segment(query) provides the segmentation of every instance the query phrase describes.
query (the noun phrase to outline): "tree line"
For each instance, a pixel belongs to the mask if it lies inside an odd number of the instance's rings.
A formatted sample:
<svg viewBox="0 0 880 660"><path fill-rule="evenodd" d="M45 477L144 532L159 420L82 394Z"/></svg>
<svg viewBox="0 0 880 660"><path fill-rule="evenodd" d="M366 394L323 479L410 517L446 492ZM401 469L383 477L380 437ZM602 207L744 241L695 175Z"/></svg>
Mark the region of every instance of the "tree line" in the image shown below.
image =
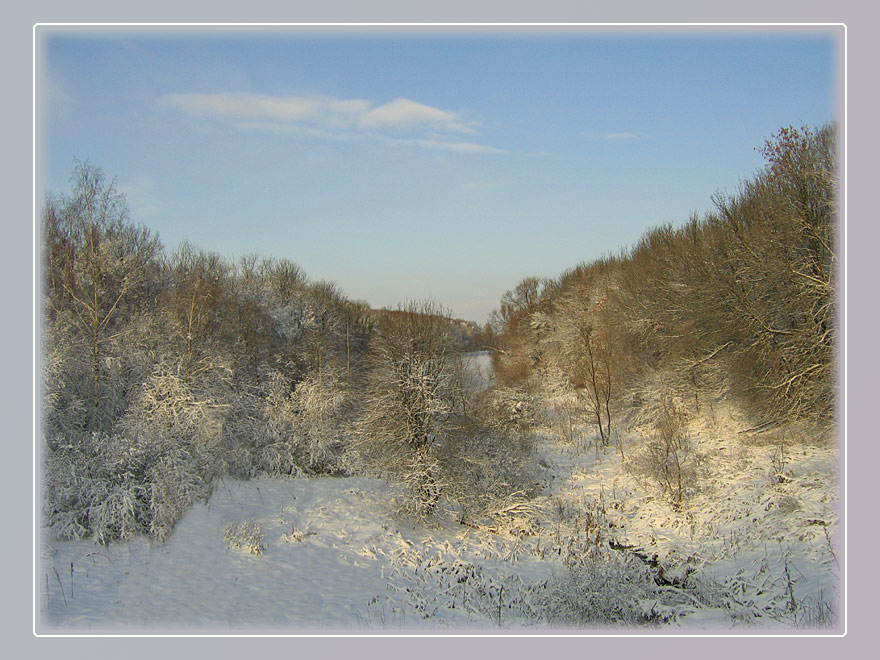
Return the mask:
<svg viewBox="0 0 880 660"><path fill-rule="evenodd" d="M260 475L366 474L388 479L398 486L397 509L416 518L451 510L465 524L528 526L519 513L540 486L533 445L542 419L534 387L559 394L551 420L572 438L577 428L593 428L600 443L625 453L621 425L647 427L646 440L631 458L681 503L688 470L687 416L714 413L722 401L737 403L757 427L803 422L818 428L832 428L836 412L835 351L837 343L836 128L830 125L815 130L783 128L761 148L766 167L732 194L715 195L715 210L676 227L665 225L649 230L631 249L571 268L556 279L526 278L506 293L484 329L451 318L449 312L431 301L406 303L395 310L372 310L366 302L349 300L332 282L310 280L296 262L248 256L232 261L187 243L168 252L154 233L130 219L125 198L99 168L78 163L68 193L47 197L41 215L41 481L44 523L60 538L92 537L101 543L145 533L164 540L194 501L208 497L219 477L248 478ZM464 353L489 346L498 387L473 392L464 373Z"/></svg>
<svg viewBox="0 0 880 660"><path fill-rule="evenodd" d="M476 437L484 435L473 418L474 401L461 373L464 352L481 347L479 328L451 318L449 312L430 302L409 303L396 310L372 310L366 302L348 300L332 282L310 280L295 262L246 256L234 262L186 243L169 253L150 230L131 221L124 196L99 168L78 163L69 193L47 198L42 213L42 406L41 427L44 521L61 538L93 537L102 543L146 533L164 539L193 502L208 496L218 477L248 478L258 475L371 474L392 479L401 487L400 508L416 515L430 515L442 497L454 499L462 517L486 500L486 493L506 491L510 478L477 492L476 484L517 461L518 451L507 452L501 467L483 459L508 440L503 434L477 448Z"/></svg>
<svg viewBox="0 0 880 660"><path fill-rule="evenodd" d="M639 410L655 420L679 411L698 415L722 400L735 402L759 428L802 422L827 431L833 426L837 410L835 359L838 336L837 301L837 129L833 124L816 128L782 128L759 149L765 161L763 169L733 192L714 195L714 209L677 227L665 225L649 229L632 248L571 268L556 279L526 278L504 295L493 315L495 372L500 381L514 387L535 378L566 390L579 400L578 416L593 426L605 444L613 441L618 419Z"/></svg>

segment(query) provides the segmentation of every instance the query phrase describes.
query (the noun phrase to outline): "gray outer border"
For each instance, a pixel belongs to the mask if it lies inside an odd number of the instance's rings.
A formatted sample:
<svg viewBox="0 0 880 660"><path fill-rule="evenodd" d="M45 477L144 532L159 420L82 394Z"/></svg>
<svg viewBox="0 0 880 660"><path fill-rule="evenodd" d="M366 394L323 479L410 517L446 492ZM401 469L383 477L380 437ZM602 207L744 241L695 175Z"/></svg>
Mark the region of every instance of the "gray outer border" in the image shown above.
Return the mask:
<svg viewBox="0 0 880 660"><path fill-rule="evenodd" d="M871 306L859 302L871 298L873 281L869 251L876 245L876 226L870 220L866 194L875 171L870 166L878 138L871 111L876 107L877 22L877 10L850 3L832 8L826 0L740 1L734 5L709 7L697 0L678 0L661 4L643 0L622 6L585 7L573 0L550 0L535 6L511 6L510 1L456 2L417 7L405 0L388 0L368 5L315 3L250 2L245 9L219 8L206 0L186 4L164 0L125 9L110 1L65 3L55 0L39 0L26 7L4 8L4 79L9 86L4 107L4 183L12 204L6 215L7 253L1 262L14 312L4 326L5 343L9 348L1 400L6 419L12 419L4 444L7 472L2 484L6 512L15 522L2 547L6 566L2 617L5 647L18 657L120 652L144 658L164 651L222 653L223 657L253 652L254 643L266 650L292 654L320 650L387 655L388 651L436 655L447 654L457 642L467 643L469 652L512 651L531 656L547 649L628 656L659 651L685 657L740 655L757 643L763 656L780 652L827 656L840 643L860 658L870 643L873 573L865 564L877 532L871 526L847 525L848 588L847 636L831 638L514 638L285 639L219 638L103 639L35 638L32 633L32 553L23 550L32 540L32 493L33 355L23 347L33 345L33 314L33 223L33 149L30 132L25 127L32 126L32 27L34 23L300 22L363 23L436 22L543 23L551 22L674 23L818 23L847 25L848 57L846 132L848 151L845 155L847 204L846 291L847 346L844 354L854 366L846 379L847 438L859 438L849 446L847 465L847 520L875 520L867 471L876 448L870 436L867 415L873 404L872 376L880 364L870 342L878 320Z"/></svg>

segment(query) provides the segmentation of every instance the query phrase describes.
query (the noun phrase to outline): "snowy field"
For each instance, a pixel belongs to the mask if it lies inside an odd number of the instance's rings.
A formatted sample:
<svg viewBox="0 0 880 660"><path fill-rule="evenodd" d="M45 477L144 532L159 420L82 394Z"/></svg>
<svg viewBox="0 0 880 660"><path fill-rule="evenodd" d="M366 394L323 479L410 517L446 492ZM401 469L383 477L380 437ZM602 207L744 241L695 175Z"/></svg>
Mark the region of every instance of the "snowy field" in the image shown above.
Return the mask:
<svg viewBox="0 0 880 660"><path fill-rule="evenodd" d="M417 585L417 572L435 564L478 564L484 569L503 570L499 544L469 536L451 525L430 529L408 527L393 519L387 506L393 493L383 482L364 478L324 478L291 480L265 479L246 482L221 482L207 505L196 506L181 522L170 540L163 546L145 541L100 547L87 542L59 542L43 545L44 582L39 601L50 622L68 628L95 630L237 629L306 631L398 628L424 625L426 611L395 604L397 594ZM225 525L247 519L255 521L264 533L259 548L230 548L224 538ZM537 580L547 575L550 565L534 558L515 563L517 575ZM444 617L445 623L463 625L489 623L462 608L452 619ZM424 593L426 610L433 609L436 594Z"/></svg>
<svg viewBox="0 0 880 660"><path fill-rule="evenodd" d="M573 584L564 562L599 538L592 581L581 576L579 597L631 599L663 632L755 632L820 630L836 624L839 576L837 539L838 510L835 453L832 448L806 445L787 447L780 479L774 445L707 431L698 441L702 452L725 459L708 462L704 485L687 508L678 512L623 470L616 452L564 446L546 439L537 448L546 488L534 505L538 532L519 537L460 525L450 512L427 527L404 522L392 515L393 489L381 481L365 478L268 479L219 482L209 502L194 506L165 545L145 540L101 546L88 541L58 542L43 537L38 558L36 593L39 633L431 633L542 633L559 631L541 616L548 593ZM649 561L655 569L656 588L630 595L607 556ZM228 540L228 526L247 521L258 531L251 546ZM580 632L604 627L585 625Z"/></svg>

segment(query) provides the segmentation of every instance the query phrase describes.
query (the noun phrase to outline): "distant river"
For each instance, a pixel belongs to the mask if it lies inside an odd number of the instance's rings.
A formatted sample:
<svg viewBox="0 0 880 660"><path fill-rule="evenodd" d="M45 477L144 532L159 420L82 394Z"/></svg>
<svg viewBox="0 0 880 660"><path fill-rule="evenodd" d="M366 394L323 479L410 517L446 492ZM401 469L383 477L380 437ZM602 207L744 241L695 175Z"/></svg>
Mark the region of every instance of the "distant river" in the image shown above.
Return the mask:
<svg viewBox="0 0 880 660"><path fill-rule="evenodd" d="M468 372L468 384L473 390L478 392L486 389L492 385L494 377L491 362L491 357L489 351L477 351L465 354L465 366Z"/></svg>

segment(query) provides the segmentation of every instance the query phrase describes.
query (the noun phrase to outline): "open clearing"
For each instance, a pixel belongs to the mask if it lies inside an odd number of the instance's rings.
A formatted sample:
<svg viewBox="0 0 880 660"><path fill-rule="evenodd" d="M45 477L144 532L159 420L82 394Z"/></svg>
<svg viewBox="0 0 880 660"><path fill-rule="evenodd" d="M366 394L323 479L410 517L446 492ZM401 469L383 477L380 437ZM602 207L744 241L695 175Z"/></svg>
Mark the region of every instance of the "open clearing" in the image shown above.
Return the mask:
<svg viewBox="0 0 880 660"><path fill-rule="evenodd" d="M382 481L360 477L219 481L208 503L194 506L165 545L143 539L101 547L89 541L57 542L43 539L36 586L39 612L47 632L281 632L548 632L540 607L551 585L572 582L565 568L574 553L592 554L599 592L637 600L649 621L699 631L747 627L764 631L833 625L838 596L836 453L832 447L786 445L781 479L779 449L774 443L704 430L697 445L706 459L702 488L680 512L625 471L615 451L564 446L546 439L537 446L545 488L530 512L536 519L535 533L520 536L460 525L450 511L427 527L404 522L392 514L393 489ZM609 556L648 561L658 584L654 592L629 594L607 569ZM224 537L227 526L250 520L263 532L252 547L236 547ZM606 623L579 627L582 632L607 627Z"/></svg>

